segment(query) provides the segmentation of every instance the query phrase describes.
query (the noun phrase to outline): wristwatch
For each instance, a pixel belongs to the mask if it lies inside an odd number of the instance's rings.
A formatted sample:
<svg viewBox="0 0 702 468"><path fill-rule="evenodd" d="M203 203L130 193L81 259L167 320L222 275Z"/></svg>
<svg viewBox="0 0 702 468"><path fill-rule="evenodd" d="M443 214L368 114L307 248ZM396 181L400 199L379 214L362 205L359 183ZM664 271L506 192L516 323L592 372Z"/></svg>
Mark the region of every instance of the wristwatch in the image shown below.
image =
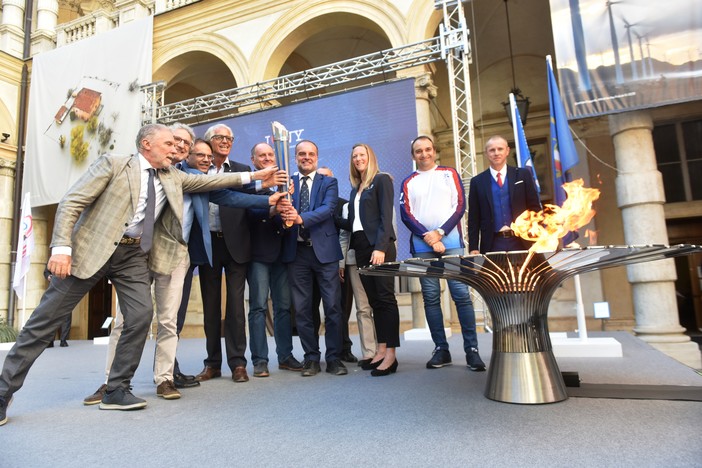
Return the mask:
<svg viewBox="0 0 702 468"><path fill-rule="evenodd" d="M437 228L436 230L443 238L445 235L445 231L441 228Z"/></svg>

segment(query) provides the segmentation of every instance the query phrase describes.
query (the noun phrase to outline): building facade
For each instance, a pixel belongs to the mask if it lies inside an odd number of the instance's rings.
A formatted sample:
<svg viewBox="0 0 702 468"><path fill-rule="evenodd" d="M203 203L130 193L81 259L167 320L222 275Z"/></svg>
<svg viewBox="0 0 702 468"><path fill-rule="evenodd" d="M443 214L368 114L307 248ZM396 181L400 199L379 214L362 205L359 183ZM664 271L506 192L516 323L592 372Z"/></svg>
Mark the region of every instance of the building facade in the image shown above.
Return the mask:
<svg viewBox="0 0 702 468"><path fill-rule="evenodd" d="M351 58L436 37L444 17L431 0L117 0L113 1L39 0L33 2L30 57L23 58L25 0L2 0L0 23L0 181L0 317L7 317L10 288L10 252L18 144L23 66L27 67L31 84L31 56L90 37L153 14L153 82L164 81L166 104L245 86ZM698 101L570 122L581 159L573 174L602 191L592 228L598 245L691 243L702 244L702 195L694 183L702 167L702 113ZM525 130L538 165L548 165L549 110L544 57L555 54L548 0L475 0L464 4L473 53L470 69L476 153L479 171L487 167L482 154L483 141L495 134L513 134L502 104L515 83L532 102ZM628 330L691 367L702 368L699 349L685 331L702 329L701 277L702 257L690 257L587 274L581 278L589 329ZM449 75L443 60L390 74L389 79L414 77L417 112L417 134L432 134L439 145L441 165L454 165ZM26 306L30 312L45 288L42 270L47 258L54 206L34 210L37 245L32 261ZM567 281L554 297L549 313L551 330L571 331L576 327L574 286ZM97 333L93 309L111 307L105 294L97 293L74 312L73 336L86 339ZM606 321L593 319L593 303L608 302L612 317ZM247 161L248 148L234 148L232 155L241 161ZM197 334L199 316L189 318L192 334ZM548 203L553 192L545 189L542 199ZM405 317L407 327L419 317ZM511 23L506 23L506 2Z"/></svg>

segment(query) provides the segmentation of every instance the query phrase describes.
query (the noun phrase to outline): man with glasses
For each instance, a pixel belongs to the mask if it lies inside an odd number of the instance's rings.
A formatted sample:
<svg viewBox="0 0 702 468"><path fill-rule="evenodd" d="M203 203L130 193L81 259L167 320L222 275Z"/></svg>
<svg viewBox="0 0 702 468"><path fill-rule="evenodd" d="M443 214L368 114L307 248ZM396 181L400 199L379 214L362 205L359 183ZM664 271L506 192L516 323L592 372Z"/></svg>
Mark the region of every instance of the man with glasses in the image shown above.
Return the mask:
<svg viewBox="0 0 702 468"><path fill-rule="evenodd" d="M212 263L200 266L200 285L203 301L204 323L207 355L202 372L196 377L200 382L221 376L222 356L221 334L222 326L221 296L222 270L225 270L226 290L226 301L224 325L226 360L232 372L233 382L247 382L249 378L246 369L247 361L245 357L246 343L244 296L247 270L251 255L251 240L246 210L241 208L221 207L211 203L209 213L209 226L212 249ZM211 144L214 158L208 174L216 174L230 172L250 172L249 166L229 160L233 142L233 131L225 124L216 124L205 131L204 139Z"/></svg>
<svg viewBox="0 0 702 468"><path fill-rule="evenodd" d="M151 272L169 275L188 252L182 235L183 193L221 189L263 179L279 184L276 175L286 180L286 173L272 169L246 174L223 174L216 177L204 177L187 174L170 167L177 152L172 130L162 124L146 124L139 130L136 140L136 153L132 155L101 155L67 192L57 208L47 269L50 273L50 285L17 338L16 343L6 356L0 376L0 427L7 422L7 406L13 396L23 385L32 365L46 348L56 329L97 282L106 277L112 281L121 300L125 323L124 330L118 342L106 392L99 407L105 410L129 410L145 408L146 401L131 394L131 382L140 362L153 312L151 285Z"/></svg>
<svg viewBox="0 0 702 468"><path fill-rule="evenodd" d="M154 363L154 382L157 386L156 395L168 400L179 399L181 395L177 388L191 387L199 384L193 376L186 376L181 373L176 360L176 353L178 338L184 322L184 312L182 319L179 314L184 288L184 281L192 281L191 259L185 255L170 275L152 273L154 298L156 303L157 329ZM183 238L190 246L191 228L197 221L196 216L206 223L209 201L235 206L269 208L269 200L264 197L259 197L228 190L218 190L213 192L193 193L183 193ZM212 156L212 152L208 144L202 140L196 140L192 129L185 124L175 123L169 127L173 133L177 155L171 160L174 166L186 172L196 174L206 173L209 168ZM106 371L107 378L114 358L116 345L123 330L123 318L118 307L115 323L109 338ZM102 399L107 387L104 383L95 393L83 399L85 405L99 404Z"/></svg>

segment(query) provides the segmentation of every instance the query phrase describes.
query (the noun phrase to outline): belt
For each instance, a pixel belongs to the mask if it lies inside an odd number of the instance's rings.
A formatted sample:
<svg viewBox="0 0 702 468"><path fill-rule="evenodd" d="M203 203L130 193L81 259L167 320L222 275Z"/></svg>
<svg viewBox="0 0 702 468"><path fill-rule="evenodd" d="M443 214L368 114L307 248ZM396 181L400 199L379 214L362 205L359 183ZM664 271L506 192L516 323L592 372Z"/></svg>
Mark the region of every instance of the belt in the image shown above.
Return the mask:
<svg viewBox="0 0 702 468"><path fill-rule="evenodd" d="M124 245L140 245L140 238L135 238L127 236L124 236L120 239L119 244Z"/></svg>
<svg viewBox="0 0 702 468"><path fill-rule="evenodd" d="M299 241L297 242L298 246L312 247L312 241L310 240L306 240L304 241Z"/></svg>
<svg viewBox="0 0 702 468"><path fill-rule="evenodd" d="M514 232L511 230L504 230L506 231L501 231L494 233L495 238L496 237L503 238L509 238L516 237Z"/></svg>
<svg viewBox="0 0 702 468"><path fill-rule="evenodd" d="M213 237L222 238L224 237L222 231L211 231L211 234Z"/></svg>

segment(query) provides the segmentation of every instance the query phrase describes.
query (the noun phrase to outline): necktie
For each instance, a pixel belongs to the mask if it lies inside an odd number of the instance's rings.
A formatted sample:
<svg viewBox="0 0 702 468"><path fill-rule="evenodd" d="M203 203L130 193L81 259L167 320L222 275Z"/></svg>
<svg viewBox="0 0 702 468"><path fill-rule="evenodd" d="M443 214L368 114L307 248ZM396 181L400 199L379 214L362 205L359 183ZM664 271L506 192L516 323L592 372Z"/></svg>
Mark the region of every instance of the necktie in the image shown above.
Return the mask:
<svg viewBox="0 0 702 468"><path fill-rule="evenodd" d="M500 172L498 172L497 175L497 183L500 188L503 186L502 176Z"/></svg>
<svg viewBox="0 0 702 468"><path fill-rule="evenodd" d="M310 202L309 197L309 190L307 182L310 179L308 175L301 178L300 187L300 207L299 212L302 213L309 211ZM310 238L309 232L306 228L300 227L299 234L302 239L307 240Z"/></svg>
<svg viewBox="0 0 702 468"><path fill-rule="evenodd" d="M147 194L145 216L143 223L143 229L140 243L141 249L145 252L149 252L153 241L153 234L155 218L155 210L156 200L154 180L155 173L155 169L150 168L148 169L149 175L147 185Z"/></svg>
<svg viewBox="0 0 702 468"><path fill-rule="evenodd" d="M309 176L305 176L301 178L300 191L300 213L307 212L309 209L309 189L307 183Z"/></svg>

